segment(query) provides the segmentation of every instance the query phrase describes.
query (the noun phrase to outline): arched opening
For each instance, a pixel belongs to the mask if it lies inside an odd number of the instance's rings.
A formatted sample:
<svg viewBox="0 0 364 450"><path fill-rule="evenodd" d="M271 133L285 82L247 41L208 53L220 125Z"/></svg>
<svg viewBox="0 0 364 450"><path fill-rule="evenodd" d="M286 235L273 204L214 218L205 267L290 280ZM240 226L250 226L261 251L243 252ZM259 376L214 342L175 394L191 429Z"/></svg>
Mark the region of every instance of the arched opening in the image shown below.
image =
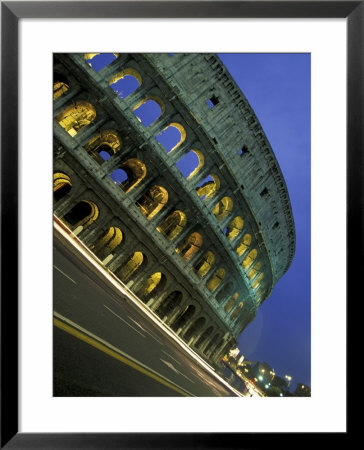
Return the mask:
<svg viewBox="0 0 364 450"><path fill-rule="evenodd" d="M70 192L72 185L71 180L69 176L61 172L56 172L53 176L53 195L54 201L55 203L62 199L66 194Z"/></svg>
<svg viewBox="0 0 364 450"><path fill-rule="evenodd" d="M219 178L215 175L210 175L204 179L198 186L196 190L197 195L202 199L208 199L213 197L216 193L220 187L220 182Z"/></svg>
<svg viewBox="0 0 364 450"><path fill-rule="evenodd" d="M204 351L204 354L206 354L215 346L219 339L219 334L215 334L214 336L206 347Z"/></svg>
<svg viewBox="0 0 364 450"><path fill-rule="evenodd" d="M191 259L193 255L194 255L199 251L201 247L203 242L203 238L202 237L198 232L194 232L179 246L176 248L176 252L180 254L187 261Z"/></svg>
<svg viewBox="0 0 364 450"><path fill-rule="evenodd" d="M148 191L148 192L143 195L136 203L139 207L143 215L150 219L156 215L166 204L168 200L168 194L167 190L163 187L157 185L153 185Z"/></svg>
<svg viewBox="0 0 364 450"><path fill-rule="evenodd" d="M202 152L197 150L191 150L182 157L176 164L176 166L187 180L189 180L198 173L201 168L203 167L204 163L204 157Z"/></svg>
<svg viewBox="0 0 364 450"><path fill-rule="evenodd" d="M225 196L215 205L212 211L212 212L218 220L220 220L224 218L232 211L233 207L233 202L231 198L226 196Z"/></svg>
<svg viewBox="0 0 364 450"><path fill-rule="evenodd" d="M56 118L59 123L72 137L76 135L80 130L91 123L96 117L96 112L94 108L90 103L83 101L77 101L76 104L69 105L68 107L59 114L58 114Z"/></svg>
<svg viewBox="0 0 364 450"><path fill-rule="evenodd" d="M163 146L167 153L172 152L182 144L186 138L186 132L183 126L178 123L171 123L166 127L156 136L156 140Z"/></svg>
<svg viewBox="0 0 364 450"><path fill-rule="evenodd" d="M220 303L221 302L226 298L231 295L231 293L233 288L233 284L230 282L229 282L225 284L220 291L216 296L216 300Z"/></svg>
<svg viewBox="0 0 364 450"><path fill-rule="evenodd" d="M210 326L203 332L196 342L195 345L196 348L199 349L209 336L212 334L213 328L214 327Z"/></svg>
<svg viewBox="0 0 364 450"><path fill-rule="evenodd" d="M136 91L136 90L142 83L142 78L140 74L136 70L132 68L126 68L119 72L109 80L109 85L120 98L124 99L131 94Z"/></svg>
<svg viewBox="0 0 364 450"><path fill-rule="evenodd" d="M53 100L55 100L64 94L69 88L69 82L67 78L64 75L57 72L54 72L53 79Z"/></svg>
<svg viewBox="0 0 364 450"><path fill-rule="evenodd" d="M144 283L138 292L138 294L142 301L146 302L151 295L153 294L154 295L161 290L164 286L166 282L166 278L164 274L160 272L155 272L157 273L152 274Z"/></svg>
<svg viewBox="0 0 364 450"><path fill-rule="evenodd" d="M155 311L156 314L162 319L165 317L171 317L175 310L180 304L182 300L182 293L179 291L173 291L173 292L169 294Z"/></svg>
<svg viewBox="0 0 364 450"><path fill-rule="evenodd" d="M259 285L264 276L264 273L262 272L253 283L252 286L253 289L256 289Z"/></svg>
<svg viewBox="0 0 364 450"><path fill-rule="evenodd" d="M219 268L210 279L207 283L206 286L210 291L210 292L214 292L216 290L223 280L226 274L226 273L225 269L221 268Z"/></svg>
<svg viewBox="0 0 364 450"><path fill-rule="evenodd" d="M133 107L133 112L135 115L143 125L143 126L147 127L157 120L160 116L164 113L165 109L163 102L157 97L152 95L147 97L138 103Z"/></svg>
<svg viewBox="0 0 364 450"><path fill-rule="evenodd" d="M111 130L104 130L89 141L85 147L85 150L100 164L107 160L117 152L121 147L121 139L115 131Z"/></svg>
<svg viewBox="0 0 364 450"><path fill-rule="evenodd" d="M256 289L255 295L256 297L260 296L261 297L266 294L266 291L264 291L265 287L265 284L266 283L262 282L257 290Z"/></svg>
<svg viewBox="0 0 364 450"><path fill-rule="evenodd" d="M196 307L192 305L188 305L182 313L175 319L171 325L172 330L174 331L178 331L179 329L184 327L190 318L194 315Z"/></svg>
<svg viewBox="0 0 364 450"><path fill-rule="evenodd" d="M218 340L217 339L217 343L214 346L210 355L210 358L213 359L222 348L224 344L224 340L222 339Z"/></svg>
<svg viewBox="0 0 364 450"><path fill-rule="evenodd" d="M215 256L211 251L207 251L203 256L198 262L195 266L194 268L197 274L200 278L203 278L210 270L215 261Z"/></svg>
<svg viewBox="0 0 364 450"><path fill-rule="evenodd" d="M239 296L240 295L236 292L228 301L225 305L224 308L225 312L228 313L231 311Z"/></svg>
<svg viewBox="0 0 364 450"><path fill-rule="evenodd" d="M242 265L245 270L247 270L253 263L256 258L258 253L256 249L254 249L250 251L243 261Z"/></svg>
<svg viewBox="0 0 364 450"><path fill-rule="evenodd" d="M171 241L182 231L186 224L187 220L185 213L178 210L176 210L166 217L163 221L156 229L164 235L165 235L167 239Z"/></svg>
<svg viewBox="0 0 364 450"><path fill-rule="evenodd" d="M243 228L244 224L244 220L239 216L237 216L230 222L227 228L226 235L229 241L233 241L240 233Z"/></svg>
<svg viewBox="0 0 364 450"><path fill-rule="evenodd" d="M250 234L246 233L240 241L236 249L236 252L239 257L244 254L251 244L252 239Z"/></svg>
<svg viewBox="0 0 364 450"><path fill-rule="evenodd" d="M133 254L121 267L118 271L118 275L122 282L126 282L132 278L141 267L146 265L147 259L145 255L141 252L138 251L133 253Z"/></svg>
<svg viewBox="0 0 364 450"><path fill-rule="evenodd" d="M110 176L114 182L120 185L121 188L127 193L137 186L145 177L147 172L146 167L144 163L138 159L134 158L130 158L121 164L121 166L113 171Z"/></svg>
<svg viewBox="0 0 364 450"><path fill-rule="evenodd" d="M63 218L70 227L73 230L81 226L84 228L88 226L92 223L98 218L99 214L99 210L96 204L91 201L87 201L83 200L76 204Z"/></svg>
<svg viewBox="0 0 364 450"><path fill-rule="evenodd" d="M86 53L85 55L84 53L84 58L89 65L97 72L101 71L101 70L112 62L118 57L118 53Z"/></svg>
<svg viewBox="0 0 364 450"><path fill-rule="evenodd" d="M201 317L195 321L188 329L183 336L186 341L188 341L192 338L195 338L201 330L203 327L206 321L206 319L202 317Z"/></svg>
<svg viewBox="0 0 364 450"><path fill-rule="evenodd" d="M94 158L99 164L103 164L105 161L109 160L112 155L112 153L110 150L109 146L105 145L103 145L98 149L97 156L94 156Z"/></svg>
<svg viewBox="0 0 364 450"><path fill-rule="evenodd" d="M249 272L248 274L248 278L251 280L253 280L260 270L262 265L261 262L257 262Z"/></svg>
<svg viewBox="0 0 364 450"><path fill-rule="evenodd" d="M96 256L97 256L101 259L105 259L109 255L121 244L123 237L122 231L117 227L110 227L107 232L100 235L93 244L89 246L89 249L94 252Z"/></svg>
<svg viewBox="0 0 364 450"><path fill-rule="evenodd" d="M238 316L240 312L243 307L244 302L240 302L235 308L231 316L231 320L235 320Z"/></svg>
<svg viewBox="0 0 364 450"><path fill-rule="evenodd" d="M127 172L123 169L119 167L119 168L114 169L110 175L110 177L114 182L114 183L118 185L122 188L123 187L123 183L126 183L128 179L128 177Z"/></svg>

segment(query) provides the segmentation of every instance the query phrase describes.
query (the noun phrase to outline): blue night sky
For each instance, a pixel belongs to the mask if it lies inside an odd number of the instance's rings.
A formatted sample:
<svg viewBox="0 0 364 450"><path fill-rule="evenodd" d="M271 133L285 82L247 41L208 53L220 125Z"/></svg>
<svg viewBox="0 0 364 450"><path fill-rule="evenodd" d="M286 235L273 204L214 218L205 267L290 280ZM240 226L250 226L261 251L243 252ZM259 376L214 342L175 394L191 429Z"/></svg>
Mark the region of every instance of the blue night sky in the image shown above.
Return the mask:
<svg viewBox="0 0 364 450"><path fill-rule="evenodd" d="M224 54L219 56L247 98L258 118L272 147L282 171L288 188L296 227L296 251L292 264L287 272L276 285L270 298L265 301L259 310L255 319L244 331L238 341L241 352L248 360L256 360L270 364L279 376L292 375L291 392L298 382L311 386L311 326L310 321L311 273L310 192L310 98L310 54Z"/></svg>
<svg viewBox="0 0 364 450"><path fill-rule="evenodd" d="M259 310L255 319L244 331L238 340L240 350L246 359L268 363L279 376L292 375L291 392L299 382L311 386L311 329L310 320L311 308L310 249L311 245L310 222L310 132L310 98L310 54L218 54L220 58L248 100L255 112L273 149L286 181L291 202L296 229L296 252L292 263L287 272L276 285L270 298L265 301ZM134 112L146 127L161 113L155 102L149 102ZM126 77L111 87L124 98L138 86L132 77ZM172 127L156 138L168 151L173 147L172 140L179 141L179 132ZM195 153L189 153L176 165L186 177L198 162ZM112 54L102 54L89 61L95 70L99 70L115 58ZM111 176L118 183L123 182L127 175L120 169Z"/></svg>

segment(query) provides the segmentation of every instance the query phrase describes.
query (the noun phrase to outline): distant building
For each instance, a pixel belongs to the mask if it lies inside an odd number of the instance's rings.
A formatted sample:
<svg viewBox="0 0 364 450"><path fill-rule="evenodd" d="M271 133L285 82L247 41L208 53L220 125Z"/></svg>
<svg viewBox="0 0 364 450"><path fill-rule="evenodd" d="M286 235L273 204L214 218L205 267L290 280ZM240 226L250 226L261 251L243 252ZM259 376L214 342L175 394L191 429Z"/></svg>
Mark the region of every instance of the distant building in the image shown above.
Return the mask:
<svg viewBox="0 0 364 450"><path fill-rule="evenodd" d="M293 394L293 396L300 397L311 397L311 388L301 383L298 383L295 390Z"/></svg>
<svg viewBox="0 0 364 450"><path fill-rule="evenodd" d="M253 369L256 363L245 359L241 365L240 365L239 369L244 376L249 379L253 379L254 377L255 371L253 371Z"/></svg>
<svg viewBox="0 0 364 450"><path fill-rule="evenodd" d="M279 376L276 375L273 379L271 383L271 384L273 387L277 387L282 391L288 391L288 386L287 381L283 378Z"/></svg>
<svg viewBox="0 0 364 450"><path fill-rule="evenodd" d="M270 295L276 283L289 268L295 251L295 230L289 197L284 179L271 147L253 110L219 58L214 54L110 54L112 61L97 72L93 66L100 54L55 54L54 70L54 212L115 276L128 287L168 326L214 366L236 345L238 336L255 317L258 308Z"/></svg>
<svg viewBox="0 0 364 450"><path fill-rule="evenodd" d="M261 378L263 379L259 380L266 384L271 383L274 378L275 374L273 370L270 365L265 362L261 363L259 363L257 369L257 375L259 379Z"/></svg>
<svg viewBox="0 0 364 450"><path fill-rule="evenodd" d="M237 363L238 366L241 366L243 363L245 359L244 355L241 355L238 360Z"/></svg>

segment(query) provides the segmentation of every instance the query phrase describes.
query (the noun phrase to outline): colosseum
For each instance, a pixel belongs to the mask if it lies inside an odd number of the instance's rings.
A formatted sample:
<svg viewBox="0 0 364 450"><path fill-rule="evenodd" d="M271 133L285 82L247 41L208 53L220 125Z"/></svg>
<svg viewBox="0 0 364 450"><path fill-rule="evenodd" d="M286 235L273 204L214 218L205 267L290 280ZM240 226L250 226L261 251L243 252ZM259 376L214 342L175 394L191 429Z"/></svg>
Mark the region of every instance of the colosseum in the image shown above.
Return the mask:
<svg viewBox="0 0 364 450"><path fill-rule="evenodd" d="M244 95L216 54L108 54L107 64L96 70L95 62L100 54L54 54L54 216L68 227L109 271L129 289L172 330L210 364L216 366L224 354L237 345L237 338L256 315L257 310L270 295L276 283L289 268L295 252L295 230L290 201L283 175L271 147L255 114Z"/></svg>

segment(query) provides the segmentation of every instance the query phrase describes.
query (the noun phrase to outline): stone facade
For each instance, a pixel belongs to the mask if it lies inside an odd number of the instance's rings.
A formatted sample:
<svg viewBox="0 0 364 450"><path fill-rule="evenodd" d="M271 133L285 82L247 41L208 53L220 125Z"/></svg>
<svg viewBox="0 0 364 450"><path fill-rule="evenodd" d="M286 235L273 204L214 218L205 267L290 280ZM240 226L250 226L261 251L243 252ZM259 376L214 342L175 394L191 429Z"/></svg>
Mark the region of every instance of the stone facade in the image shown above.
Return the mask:
<svg viewBox="0 0 364 450"><path fill-rule="evenodd" d="M254 318L258 307L268 298L275 284L288 269L295 251L295 230L289 198L283 177L270 145L250 105L217 56L213 54L115 54L115 59L97 73L89 63L96 54L55 54L54 66L54 214L66 223L100 260L153 311L194 349L214 365L236 343L237 337ZM150 125L144 126L137 112L149 102L158 106L160 113ZM134 79L138 87L127 96L120 95L111 87L128 77ZM178 131L178 139L173 147L168 149L155 138L172 128ZM191 151L198 162L188 177L176 166L185 157L191 156ZM117 173L124 173L124 181L114 181Z"/></svg>

